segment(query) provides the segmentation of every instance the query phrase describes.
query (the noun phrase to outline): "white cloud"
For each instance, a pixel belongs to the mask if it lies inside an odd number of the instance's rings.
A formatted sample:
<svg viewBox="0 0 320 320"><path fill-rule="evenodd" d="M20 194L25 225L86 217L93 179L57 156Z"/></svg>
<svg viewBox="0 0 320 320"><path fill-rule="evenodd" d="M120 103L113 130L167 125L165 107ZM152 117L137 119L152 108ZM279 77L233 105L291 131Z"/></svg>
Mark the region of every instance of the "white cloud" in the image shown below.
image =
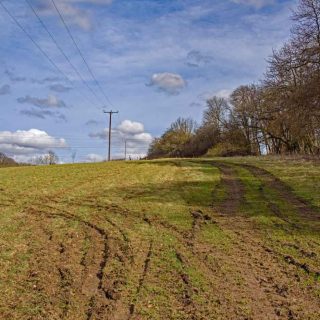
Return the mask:
<svg viewBox="0 0 320 320"><path fill-rule="evenodd" d="M198 96L198 99L201 101L206 101L214 96L221 98L229 99L231 94L232 94L233 90L229 89L222 89L218 91L206 91L202 93Z"/></svg>
<svg viewBox="0 0 320 320"><path fill-rule="evenodd" d="M117 126L117 130L123 133L128 134L133 134L142 133L144 130L144 125L141 123L128 120L123 120L120 125Z"/></svg>
<svg viewBox="0 0 320 320"><path fill-rule="evenodd" d="M36 129L31 129L27 131L22 130L18 130L14 132L6 131L0 131L0 151L9 155L15 156L22 155L32 155L44 152L49 149L62 148L66 148L67 144L65 140L53 137L49 135L44 131Z"/></svg>
<svg viewBox="0 0 320 320"><path fill-rule="evenodd" d="M242 4L257 7L255 8L259 8L258 9L268 5L274 4L275 2L275 0L233 0L231 1L238 4Z"/></svg>
<svg viewBox="0 0 320 320"><path fill-rule="evenodd" d="M128 153L136 158L145 156L147 152L150 143L152 142L153 138L151 134L144 131L144 126L142 123L136 122L129 120L124 120L114 129L112 131L112 136L113 146L117 146L119 148L124 148L125 141L127 141L127 149ZM108 140L108 128L98 132L88 134L92 138L98 138L104 140ZM123 158L123 151L122 153L115 154L115 158Z"/></svg>
<svg viewBox="0 0 320 320"><path fill-rule="evenodd" d="M100 155L92 153L90 154L88 154L85 159L86 162L102 162L104 159L104 157Z"/></svg>
<svg viewBox="0 0 320 320"><path fill-rule="evenodd" d="M150 133L144 132L144 126L142 123L136 122L129 120L124 120L114 129L112 129L112 140L119 142L123 142L126 140L130 141L130 143L140 144L149 144L152 140L152 136ZM89 136L93 138L99 138L105 140L108 138L108 128L103 130L95 133L90 133Z"/></svg>
<svg viewBox="0 0 320 320"><path fill-rule="evenodd" d="M180 93L182 89L186 86L186 82L181 75L178 74L165 72L166 73L161 73L153 74L149 85L157 87L160 90L166 92L166 93L175 95Z"/></svg>
<svg viewBox="0 0 320 320"><path fill-rule="evenodd" d="M215 96L229 100L231 93L232 95L233 90L231 89L222 89L218 91L205 91L198 95L197 100L192 102L189 106L191 107L198 108L203 108L206 104L207 100Z"/></svg>

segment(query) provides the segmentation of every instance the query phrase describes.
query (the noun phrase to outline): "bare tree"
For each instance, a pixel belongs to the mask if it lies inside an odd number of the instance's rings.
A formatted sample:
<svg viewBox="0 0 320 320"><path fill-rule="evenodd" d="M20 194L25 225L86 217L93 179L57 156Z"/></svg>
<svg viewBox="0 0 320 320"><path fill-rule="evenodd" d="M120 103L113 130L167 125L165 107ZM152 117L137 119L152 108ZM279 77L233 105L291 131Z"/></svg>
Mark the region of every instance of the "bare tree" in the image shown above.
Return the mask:
<svg viewBox="0 0 320 320"><path fill-rule="evenodd" d="M73 150L71 155L72 161L73 164L75 161L76 156L77 154L77 150Z"/></svg>

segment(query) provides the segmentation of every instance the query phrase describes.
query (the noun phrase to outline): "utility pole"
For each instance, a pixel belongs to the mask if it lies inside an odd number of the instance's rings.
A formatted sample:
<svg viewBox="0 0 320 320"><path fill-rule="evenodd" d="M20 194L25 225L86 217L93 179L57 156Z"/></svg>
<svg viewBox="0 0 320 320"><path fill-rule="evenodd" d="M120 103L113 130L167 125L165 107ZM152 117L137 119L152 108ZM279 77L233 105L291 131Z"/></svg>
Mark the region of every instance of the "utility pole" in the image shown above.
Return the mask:
<svg viewBox="0 0 320 320"><path fill-rule="evenodd" d="M104 113L109 114L109 131L108 148L108 161L112 160L111 159L111 135L112 119L112 115L115 114L119 113L119 111L114 111L110 110L112 111L103 111Z"/></svg>
<svg viewBox="0 0 320 320"><path fill-rule="evenodd" d="M125 162L127 158L127 140L125 140Z"/></svg>

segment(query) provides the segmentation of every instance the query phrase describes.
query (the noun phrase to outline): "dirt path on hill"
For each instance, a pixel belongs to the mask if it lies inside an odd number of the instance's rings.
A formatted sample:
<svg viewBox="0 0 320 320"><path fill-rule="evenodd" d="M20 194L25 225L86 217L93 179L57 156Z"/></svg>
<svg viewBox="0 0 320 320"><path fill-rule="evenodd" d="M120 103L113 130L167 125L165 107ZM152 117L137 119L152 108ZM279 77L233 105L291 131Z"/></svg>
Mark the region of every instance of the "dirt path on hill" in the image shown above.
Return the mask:
<svg viewBox="0 0 320 320"><path fill-rule="evenodd" d="M216 215L215 220L223 230L227 230L232 233L233 243L233 249L229 257L233 263L233 270L238 270L243 278L245 284L243 288L237 288L237 296L250 301L251 315L251 319L316 319L320 314L320 299L316 297L306 289L302 289L300 283L300 278L297 274L297 265L286 259L267 245L262 235L250 219L239 213L239 207L243 201L244 187L240 181L236 176L235 170L230 166L224 164L214 163L222 172L222 182L226 188L227 192L227 199L216 208L216 212L222 213L222 215ZM285 199L296 205L298 209L311 214L311 209L304 205L302 205L287 188ZM258 168L251 168L257 176L263 179L266 173ZM283 192L283 188L281 183L278 181L269 186L279 191ZM236 314L231 314L229 319L241 319ZM240 298L236 304L239 305Z"/></svg>

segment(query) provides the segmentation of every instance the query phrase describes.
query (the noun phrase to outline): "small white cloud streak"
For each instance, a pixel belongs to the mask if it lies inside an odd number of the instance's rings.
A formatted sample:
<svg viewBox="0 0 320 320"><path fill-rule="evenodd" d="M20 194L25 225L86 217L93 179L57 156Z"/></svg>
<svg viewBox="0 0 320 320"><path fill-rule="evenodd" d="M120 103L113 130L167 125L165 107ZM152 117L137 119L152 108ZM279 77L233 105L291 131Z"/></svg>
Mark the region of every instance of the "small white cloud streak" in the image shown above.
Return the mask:
<svg viewBox="0 0 320 320"><path fill-rule="evenodd" d="M255 7L255 8L259 9L265 6L274 4L275 2L275 0L233 0L231 1L237 4L242 4Z"/></svg>
<svg viewBox="0 0 320 320"><path fill-rule="evenodd" d="M73 24L85 31L90 31L92 28L92 20L93 18L90 13L86 10L81 9L77 6L80 4L109 5L112 3L112 0L89 0L91 1L85 0L56 0L56 5L68 22ZM56 11L51 1L39 0L38 3L38 7L40 14L45 15L57 15Z"/></svg>

